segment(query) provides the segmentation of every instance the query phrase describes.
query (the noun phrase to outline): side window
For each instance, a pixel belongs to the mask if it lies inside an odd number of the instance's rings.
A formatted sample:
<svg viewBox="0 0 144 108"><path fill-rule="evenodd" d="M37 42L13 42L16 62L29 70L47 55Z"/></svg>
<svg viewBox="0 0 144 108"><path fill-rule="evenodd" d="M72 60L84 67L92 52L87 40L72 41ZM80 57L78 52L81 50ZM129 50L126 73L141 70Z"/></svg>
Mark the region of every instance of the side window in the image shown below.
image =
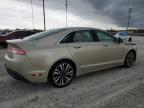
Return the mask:
<svg viewBox="0 0 144 108"><path fill-rule="evenodd" d="M116 42L115 38L107 33L100 31L96 31L96 34L100 42L110 42L115 43Z"/></svg>
<svg viewBox="0 0 144 108"><path fill-rule="evenodd" d="M74 34L74 32L69 33L67 36L65 36L63 40L62 39L60 43L72 43L72 39Z"/></svg>
<svg viewBox="0 0 144 108"><path fill-rule="evenodd" d="M33 35L31 34L35 34L34 33L30 31L26 31L25 35L26 33L25 37L28 36Z"/></svg>
<svg viewBox="0 0 144 108"><path fill-rule="evenodd" d="M73 43L86 42L94 42L93 35L91 32L92 31L82 30L84 31L79 31L73 32L67 35L61 42L62 43Z"/></svg>
<svg viewBox="0 0 144 108"><path fill-rule="evenodd" d="M74 36L73 37L73 41L74 43L83 42L94 42L94 40L91 32L89 31L78 31L80 32L75 32Z"/></svg>

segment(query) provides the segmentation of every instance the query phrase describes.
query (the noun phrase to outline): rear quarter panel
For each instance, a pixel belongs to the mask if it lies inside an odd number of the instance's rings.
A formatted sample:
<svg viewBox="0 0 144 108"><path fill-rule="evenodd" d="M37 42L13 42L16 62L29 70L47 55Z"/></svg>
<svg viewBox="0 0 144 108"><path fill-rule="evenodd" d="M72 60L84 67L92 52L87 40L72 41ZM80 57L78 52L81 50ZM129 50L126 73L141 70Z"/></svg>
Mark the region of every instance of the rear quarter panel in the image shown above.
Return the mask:
<svg viewBox="0 0 144 108"><path fill-rule="evenodd" d="M77 70L79 70L79 68L77 62L73 59L68 50L67 44L62 44L64 45L58 45L44 46L36 45L34 49L28 51L27 53L27 57L29 61L30 61L33 66L38 67L40 68L38 69L43 69L49 72L49 71L54 64L59 61L64 59L68 59L73 61L76 65L77 66Z"/></svg>

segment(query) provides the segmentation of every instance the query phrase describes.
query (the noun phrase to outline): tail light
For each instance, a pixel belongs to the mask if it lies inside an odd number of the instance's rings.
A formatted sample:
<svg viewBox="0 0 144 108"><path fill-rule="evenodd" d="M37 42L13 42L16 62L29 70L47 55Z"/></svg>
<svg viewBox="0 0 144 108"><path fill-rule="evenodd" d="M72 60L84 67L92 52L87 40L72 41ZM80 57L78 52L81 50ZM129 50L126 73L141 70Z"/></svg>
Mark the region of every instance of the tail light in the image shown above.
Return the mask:
<svg viewBox="0 0 144 108"><path fill-rule="evenodd" d="M26 53L26 51L25 50L13 47L8 47L7 51L8 49L8 51L13 53L16 54L21 55L25 55Z"/></svg>

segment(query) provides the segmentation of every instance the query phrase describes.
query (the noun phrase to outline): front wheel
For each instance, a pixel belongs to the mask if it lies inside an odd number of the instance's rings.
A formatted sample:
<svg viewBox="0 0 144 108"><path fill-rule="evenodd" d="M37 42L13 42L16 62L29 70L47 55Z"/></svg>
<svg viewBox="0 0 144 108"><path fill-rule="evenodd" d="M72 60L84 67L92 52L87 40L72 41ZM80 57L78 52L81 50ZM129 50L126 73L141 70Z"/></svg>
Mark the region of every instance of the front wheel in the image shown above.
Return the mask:
<svg viewBox="0 0 144 108"><path fill-rule="evenodd" d="M71 62L66 61L62 61L54 65L50 72L50 80L54 86L59 87L64 87L70 84L74 77L75 73L76 70Z"/></svg>
<svg viewBox="0 0 144 108"><path fill-rule="evenodd" d="M135 53L132 51L130 51L127 55L125 59L124 66L129 67L133 66L134 63L136 58Z"/></svg>

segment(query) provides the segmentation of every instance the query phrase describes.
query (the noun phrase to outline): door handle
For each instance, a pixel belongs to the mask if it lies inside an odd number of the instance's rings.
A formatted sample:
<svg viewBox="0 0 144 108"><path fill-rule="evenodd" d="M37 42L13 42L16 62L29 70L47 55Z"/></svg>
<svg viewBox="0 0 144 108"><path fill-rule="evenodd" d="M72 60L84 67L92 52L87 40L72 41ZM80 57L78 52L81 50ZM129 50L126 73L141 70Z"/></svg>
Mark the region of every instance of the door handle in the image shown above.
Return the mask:
<svg viewBox="0 0 144 108"><path fill-rule="evenodd" d="M82 47L80 46L75 46L72 48L79 49Z"/></svg>

